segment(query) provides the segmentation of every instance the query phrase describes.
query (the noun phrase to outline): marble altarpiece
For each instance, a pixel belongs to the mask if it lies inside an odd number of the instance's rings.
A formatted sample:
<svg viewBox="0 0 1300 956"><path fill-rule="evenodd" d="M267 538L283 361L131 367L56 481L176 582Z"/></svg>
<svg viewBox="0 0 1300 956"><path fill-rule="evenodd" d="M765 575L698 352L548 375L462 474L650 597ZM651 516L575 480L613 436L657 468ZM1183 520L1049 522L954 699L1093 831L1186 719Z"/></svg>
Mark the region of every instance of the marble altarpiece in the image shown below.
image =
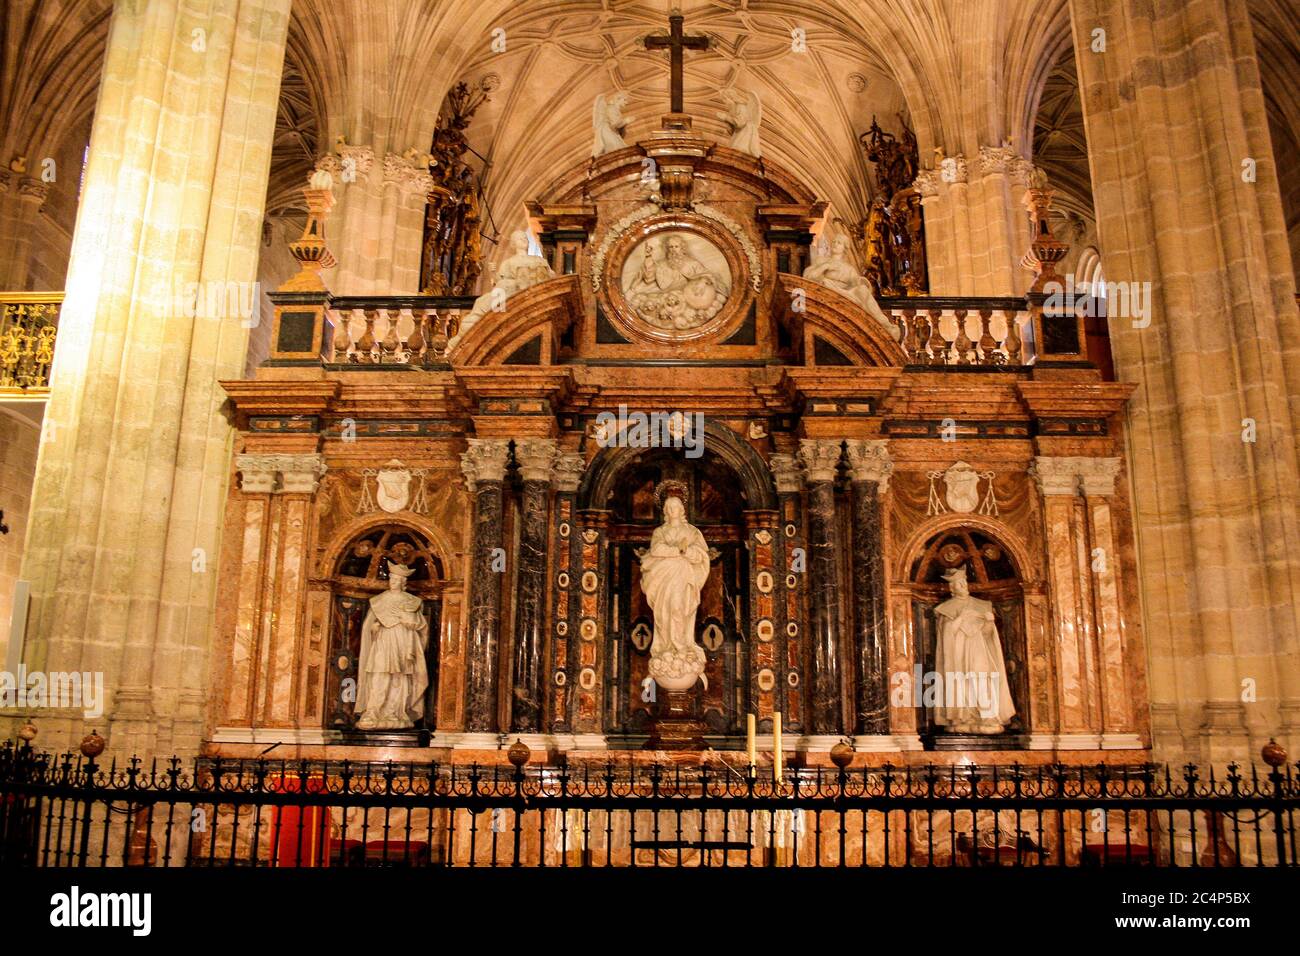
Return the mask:
<svg viewBox="0 0 1300 956"><path fill-rule="evenodd" d="M827 209L796 171L693 133L687 119L671 113L660 132L604 151L541 188L527 209L547 267L462 331L451 313L408 301L339 303L318 278L330 201L327 175L306 190L314 224L299 245L305 271L278 294L273 354L252 380L225 383L238 433L225 528L211 747L229 755L256 753L270 742L299 757L499 761L516 737L551 757L639 750L652 732L659 702L645 692L652 618L640 586L637 556L662 518L661 486L673 481L711 553L695 624L708 684L692 690L707 747L743 751L747 714L767 741L779 712L788 748L813 763L847 737L865 761L924 762L943 752L996 749L1010 759L1142 759L1149 742L1124 466L1123 409L1131 387L1103 381L1040 312L957 313L947 332L895 304L885 322L835 285L803 277ZM958 567L998 628L1014 715L1001 733L952 735L911 685L936 663L936 612ZM422 600L429 627L426 706L410 735L359 731L348 688L355 687L360 624L370 597L386 589L388 562L414 569L405 587ZM657 416L649 429L600 425L601 416ZM1022 363L1031 336L1039 343L1035 363ZM962 356L999 356L977 367Z"/></svg>

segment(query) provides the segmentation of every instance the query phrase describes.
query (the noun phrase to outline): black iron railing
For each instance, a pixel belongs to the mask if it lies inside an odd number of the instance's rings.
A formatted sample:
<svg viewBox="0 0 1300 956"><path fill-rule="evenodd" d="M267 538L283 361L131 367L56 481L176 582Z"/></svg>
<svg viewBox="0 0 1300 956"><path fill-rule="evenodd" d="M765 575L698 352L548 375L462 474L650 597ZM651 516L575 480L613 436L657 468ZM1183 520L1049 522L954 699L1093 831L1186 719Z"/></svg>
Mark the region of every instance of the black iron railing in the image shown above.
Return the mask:
<svg viewBox="0 0 1300 956"><path fill-rule="evenodd" d="M686 767L614 762L553 767L205 760L100 765L94 758L52 755L10 745L0 750L0 866L276 867L335 866L595 867L650 866L928 867L1145 865L1225 868L1296 866L1295 817L1300 791L1292 767L1230 768L1223 774L1154 766L908 767L789 769L778 779L716 763Z"/></svg>

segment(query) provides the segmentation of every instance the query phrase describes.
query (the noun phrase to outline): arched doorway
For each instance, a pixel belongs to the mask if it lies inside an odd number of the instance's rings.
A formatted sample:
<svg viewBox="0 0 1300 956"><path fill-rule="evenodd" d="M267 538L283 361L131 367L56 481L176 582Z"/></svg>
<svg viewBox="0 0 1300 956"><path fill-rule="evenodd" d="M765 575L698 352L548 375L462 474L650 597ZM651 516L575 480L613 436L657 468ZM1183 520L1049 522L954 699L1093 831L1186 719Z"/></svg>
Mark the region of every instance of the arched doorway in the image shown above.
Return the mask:
<svg viewBox="0 0 1300 956"><path fill-rule="evenodd" d="M422 598L429 623L425 662L430 680L425 694L424 718L415 726L422 731L433 731L437 712L438 650L442 605L442 587L445 580L443 564L424 535L404 525L394 524L371 528L360 533L341 550L331 577L332 604L324 718L326 728L360 740L367 735L355 729L356 717L354 707L362 627L370 598L388 587L388 560L415 568L407 580L406 590Z"/></svg>

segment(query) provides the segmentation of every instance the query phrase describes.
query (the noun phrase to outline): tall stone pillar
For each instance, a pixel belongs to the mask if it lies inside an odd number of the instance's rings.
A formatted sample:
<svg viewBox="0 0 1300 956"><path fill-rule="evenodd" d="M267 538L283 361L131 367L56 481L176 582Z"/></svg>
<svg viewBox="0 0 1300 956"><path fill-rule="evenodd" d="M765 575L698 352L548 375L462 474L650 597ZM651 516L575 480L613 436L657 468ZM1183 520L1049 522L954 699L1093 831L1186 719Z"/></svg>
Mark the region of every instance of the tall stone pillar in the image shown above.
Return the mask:
<svg viewBox="0 0 1300 956"><path fill-rule="evenodd" d="M860 736L884 736L890 733L889 694L889 629L886 614L882 496L887 488L893 465L885 440L850 440L845 443L852 476L853 507L852 516L853 549L851 557L854 622L855 715L854 732Z"/></svg>
<svg viewBox="0 0 1300 956"><path fill-rule="evenodd" d="M801 439L799 456L804 467L808 501L810 544L809 569L810 604L809 641L811 648L809 710L809 730L816 737L838 736L844 732L841 704L842 692L840 638L841 631L839 558L840 544L837 526L834 484L843 442L837 440Z"/></svg>
<svg viewBox="0 0 1300 956"><path fill-rule="evenodd" d="M514 612L515 631L513 648L512 701L510 728L512 733L537 734L542 728L543 693L542 688L547 554L548 504L552 468L558 453L555 439L528 438L516 440L515 457L522 475L523 483L516 597Z"/></svg>
<svg viewBox="0 0 1300 956"><path fill-rule="evenodd" d="M1086 549L1090 558L1090 575L1098 652L1101 715L1102 747L1106 749L1137 747L1141 745L1133 702L1146 696L1134 693L1134 681L1129 669L1137 664L1131 661L1126 644L1122 600L1123 589L1122 570L1111 507L1121 463L1120 458L1081 458L1079 462L1080 489L1083 495L1087 530Z"/></svg>
<svg viewBox="0 0 1300 956"><path fill-rule="evenodd" d="M1172 6L1125 0L1069 0L1104 273L1126 297L1110 296L1109 334L1118 378L1138 383L1128 415L1145 638L1149 648L1154 741L1158 755L1202 761L1252 758L1271 734L1294 750L1300 730L1300 601L1300 467L1296 439L1300 408L1300 316L1248 0L1193 0ZM1092 49L1104 33L1105 52Z"/></svg>
<svg viewBox="0 0 1300 956"><path fill-rule="evenodd" d="M470 587L468 633L465 664L466 682L464 746L494 746L501 729L499 714L500 647L499 638L502 590L505 576L501 563L505 555L503 540L503 479L509 456L509 442L503 439L468 439L468 448L462 457L462 468L474 501L472 552L472 577Z"/></svg>
<svg viewBox="0 0 1300 956"><path fill-rule="evenodd" d="M183 291L249 287L255 282L279 86L284 59L290 0L213 0L198 7L175 0L115 5L69 266L22 575L33 584L26 662L29 669L103 672L110 697L106 710L109 746L116 751L190 751L198 745L207 693L217 549L232 447L219 380L242 374L249 330L235 309L197 311ZM85 734L84 719L79 715L43 722L41 742L56 748ZM194 49L201 30L204 50Z"/></svg>
<svg viewBox="0 0 1300 956"><path fill-rule="evenodd" d="M572 730L574 718L572 704L576 679L571 660L571 650L578 638L580 606L580 570L582 559L582 541L576 523L577 492L585 465L581 455L569 453L558 456L554 466L555 507L554 542L555 565L552 593L553 599L552 618L549 727L553 734L566 733Z"/></svg>
<svg viewBox="0 0 1300 956"><path fill-rule="evenodd" d="M38 178L13 172L8 169L0 169L0 247L6 251L0 262L0 289L22 291L28 289L32 254L31 241L35 233L38 213L49 194L49 186Z"/></svg>
<svg viewBox="0 0 1300 956"><path fill-rule="evenodd" d="M1084 551L1085 535L1078 510L1079 466L1076 458L1037 456L1031 468L1042 498L1046 540L1046 558L1051 597L1051 628L1054 633L1056 653L1057 713L1057 745L1073 749L1094 749L1100 742L1095 693L1092 678L1095 669L1094 636L1092 632L1091 593L1087 577L1088 559Z"/></svg>

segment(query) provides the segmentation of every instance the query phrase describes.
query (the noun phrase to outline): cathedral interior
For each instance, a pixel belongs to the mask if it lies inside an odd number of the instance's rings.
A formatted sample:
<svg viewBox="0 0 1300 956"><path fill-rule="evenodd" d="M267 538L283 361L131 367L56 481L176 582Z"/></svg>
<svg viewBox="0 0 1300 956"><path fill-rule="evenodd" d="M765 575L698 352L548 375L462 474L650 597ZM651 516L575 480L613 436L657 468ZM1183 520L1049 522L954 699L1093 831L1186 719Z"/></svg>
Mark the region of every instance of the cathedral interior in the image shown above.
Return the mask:
<svg viewBox="0 0 1300 956"><path fill-rule="evenodd" d="M540 765L673 755L818 767L1225 763L1300 744L1300 12L1291 0L967 0L963 2L704 0L202 0L8 0L0 38L0 645L6 674L45 674L50 698L5 698L0 729L53 751L95 738L95 754L508 765L516 742ZM59 674L77 676L83 700L54 699Z"/></svg>

